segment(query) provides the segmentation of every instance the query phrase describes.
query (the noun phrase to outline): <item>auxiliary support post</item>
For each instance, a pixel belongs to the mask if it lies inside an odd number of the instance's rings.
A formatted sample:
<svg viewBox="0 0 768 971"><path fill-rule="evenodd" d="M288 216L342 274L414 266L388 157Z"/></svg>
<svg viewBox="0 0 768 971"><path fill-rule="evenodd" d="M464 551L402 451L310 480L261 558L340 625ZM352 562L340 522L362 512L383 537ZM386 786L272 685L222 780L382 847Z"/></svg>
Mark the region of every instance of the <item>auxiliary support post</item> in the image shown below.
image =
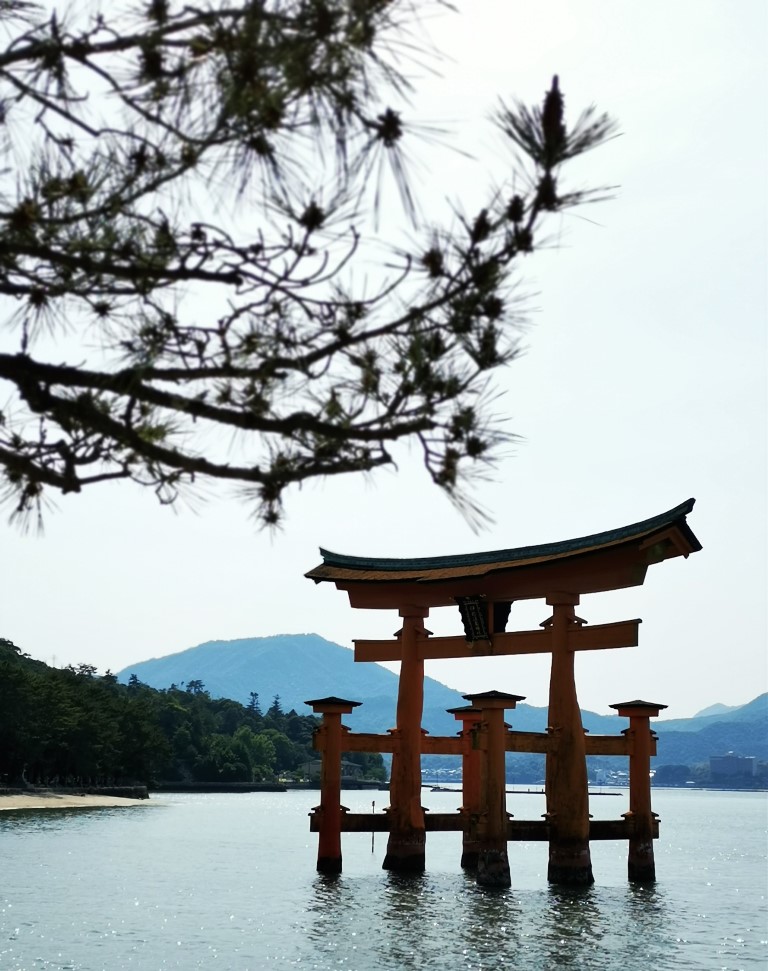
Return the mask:
<svg viewBox="0 0 768 971"><path fill-rule="evenodd" d="M505 888L511 885L507 846L507 826L509 815L506 810L505 735L504 711L514 707L522 697L501 692L492 691L466 696L472 705L480 710L480 724L477 730L482 755L481 768L481 813L479 817L477 879L478 885L491 888Z"/></svg>
<svg viewBox="0 0 768 971"><path fill-rule="evenodd" d="M480 752L477 742L476 730L481 720L481 712L471 705L447 710L462 723L461 737L467 744L462 755L462 805L460 812L465 820L462 842L461 868L469 870L477 870L480 844L477 838L477 822L481 811L480 790L481 785Z"/></svg>
<svg viewBox="0 0 768 971"><path fill-rule="evenodd" d="M322 714L323 721L315 736L315 748L321 752L321 803L312 812L318 819L319 840L318 848L317 871L336 875L342 871L341 831L343 807L340 802L342 741L345 729L341 722L341 715L351 713L360 703L332 697L307 701L316 714Z"/></svg>
<svg viewBox="0 0 768 971"><path fill-rule="evenodd" d="M651 798L650 758L655 752L656 737L650 727L650 717L657 717L666 706L638 700L609 706L615 709L620 716L629 718L629 728L625 730L630 745L629 758L629 812L624 815L631 821L634 832L628 843L628 879L637 882L654 882L656 878L653 839L654 824L657 817L652 811Z"/></svg>

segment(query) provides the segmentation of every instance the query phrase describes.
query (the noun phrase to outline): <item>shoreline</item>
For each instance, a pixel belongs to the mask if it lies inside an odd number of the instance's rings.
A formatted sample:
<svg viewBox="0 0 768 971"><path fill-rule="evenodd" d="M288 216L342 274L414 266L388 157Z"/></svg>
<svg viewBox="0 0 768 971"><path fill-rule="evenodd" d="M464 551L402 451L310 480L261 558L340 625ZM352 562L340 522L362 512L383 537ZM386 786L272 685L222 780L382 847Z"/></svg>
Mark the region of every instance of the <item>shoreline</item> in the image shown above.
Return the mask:
<svg viewBox="0 0 768 971"><path fill-rule="evenodd" d="M148 799L143 799L108 795L64 793L51 790L46 792L41 791L26 793L4 793L0 790L0 811L74 809L134 807L148 804Z"/></svg>
<svg viewBox="0 0 768 971"><path fill-rule="evenodd" d="M4 791L0 788L0 812L32 810L56 810L108 808L130 808L152 804L149 796L137 798L106 794L42 790L23 792L18 790ZM660 787L656 790L677 791L750 792L767 793L766 789L748 789L697 787ZM543 790L507 790L511 794L519 795L536 794L543 795ZM621 789L607 792L590 792L590 795L622 795ZM198 791L208 792L225 791L211 787ZM183 791L183 789L155 791L162 799L163 791ZM289 786L288 789L308 789L312 787L298 786ZM460 789L444 789L452 792L461 793ZM267 791L280 791L276 787ZM154 805L158 805L158 800L154 799ZM285 787L279 788L286 792Z"/></svg>

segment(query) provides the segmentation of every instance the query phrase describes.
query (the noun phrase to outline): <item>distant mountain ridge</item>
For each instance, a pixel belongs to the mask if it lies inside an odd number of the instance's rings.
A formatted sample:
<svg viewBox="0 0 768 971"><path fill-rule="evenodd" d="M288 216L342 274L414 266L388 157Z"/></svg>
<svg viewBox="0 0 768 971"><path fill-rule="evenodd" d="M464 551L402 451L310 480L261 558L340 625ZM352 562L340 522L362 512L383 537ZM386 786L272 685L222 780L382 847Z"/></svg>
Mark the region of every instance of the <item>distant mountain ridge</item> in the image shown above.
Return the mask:
<svg viewBox="0 0 768 971"><path fill-rule="evenodd" d="M720 715L735 711L742 706L730 706L719 703L716 703L695 713L694 717L696 718L710 715Z"/></svg>
<svg viewBox="0 0 768 971"><path fill-rule="evenodd" d="M264 711L279 694L283 709L309 714L305 701L334 694L363 704L344 720L353 731L383 732L394 727L398 676L378 664L356 664L352 651L314 634L295 634L207 642L177 653L129 665L117 674L122 682L134 674L144 683L159 689L201 680L212 697L228 697L247 705L251 692L257 692ZM659 763L683 763L706 761L710 755L731 751L768 760L768 693L741 707L711 706L695 717L653 723L659 738ZM445 710L467 704L462 694L433 679L425 677L423 726L432 734L454 734L458 729L457 721ZM547 709L522 704L509 715L515 730L544 732L547 722ZM627 719L582 710L583 726L593 734L618 734L627 726Z"/></svg>
<svg viewBox="0 0 768 971"><path fill-rule="evenodd" d="M354 731L384 731L394 725L398 677L380 665L355 663L352 651L314 634L295 634L225 641L210 641L178 653L130 665L117 675L124 682L132 673L151 687L168 688L173 682L179 686L193 680L201 680L212 696L232 698L246 705L252 692L258 693L262 710L268 708L275 695L279 695L284 710L294 709L301 714L311 713L304 703L309 699L335 695L364 703L344 720ZM454 733L457 723L444 709L466 704L461 694L430 678L425 678L425 726L433 733Z"/></svg>
<svg viewBox="0 0 768 971"><path fill-rule="evenodd" d="M689 719L667 719L657 723L657 727L665 731L699 731L707 727L725 723L750 721L756 719L765 718L768 713L768 693L766 693L739 707L713 706ZM710 713L712 708L722 709L714 713Z"/></svg>

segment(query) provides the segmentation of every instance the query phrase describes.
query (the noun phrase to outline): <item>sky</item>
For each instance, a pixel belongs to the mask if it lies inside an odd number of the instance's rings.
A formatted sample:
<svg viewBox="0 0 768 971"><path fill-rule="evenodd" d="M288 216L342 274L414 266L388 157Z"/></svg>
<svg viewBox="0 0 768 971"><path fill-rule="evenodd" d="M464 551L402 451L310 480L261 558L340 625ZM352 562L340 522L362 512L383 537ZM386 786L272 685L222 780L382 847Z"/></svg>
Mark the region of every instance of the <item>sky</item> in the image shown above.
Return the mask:
<svg viewBox="0 0 768 971"><path fill-rule="evenodd" d="M473 491L493 522L478 533L430 483L416 450L401 449L397 470L308 484L288 495L286 525L276 534L259 531L246 506L226 494L170 510L131 484L113 484L56 500L41 536L2 522L1 633L32 656L57 665L86 663L114 671L211 640L310 632L351 648L353 638L387 638L401 626L395 612L354 610L332 584L315 585L302 575L320 562L319 547L350 555L412 557L501 549L578 537L640 521L696 497L689 521L703 551L650 567L644 586L583 598L577 613L592 624L642 617L638 648L580 653L575 668L581 707L606 713L610 704L638 697L668 705L667 718L687 717L714 703L741 705L768 689L767 591L768 311L768 8L763 0L647 0L641 3L492 0L459 0L456 12L425 19L421 28L443 55L438 76L417 68L411 117L451 126L472 159L427 145L414 183L433 219L458 199L470 212L480 185L506 176L507 159L487 118L501 97L539 103L554 73L559 75L569 119L592 102L618 119L621 135L578 163L571 187L616 185L611 201L554 218L547 247L527 259L522 272L532 311L524 339L526 353L496 377L497 408L520 438L487 481ZM505 690L546 706L550 659L542 657L428 661L427 674L460 691ZM508 629L533 629L550 614L544 602L514 604ZM426 625L437 634L461 633L457 610L435 610ZM397 232L395 215L387 213L383 230Z"/></svg>

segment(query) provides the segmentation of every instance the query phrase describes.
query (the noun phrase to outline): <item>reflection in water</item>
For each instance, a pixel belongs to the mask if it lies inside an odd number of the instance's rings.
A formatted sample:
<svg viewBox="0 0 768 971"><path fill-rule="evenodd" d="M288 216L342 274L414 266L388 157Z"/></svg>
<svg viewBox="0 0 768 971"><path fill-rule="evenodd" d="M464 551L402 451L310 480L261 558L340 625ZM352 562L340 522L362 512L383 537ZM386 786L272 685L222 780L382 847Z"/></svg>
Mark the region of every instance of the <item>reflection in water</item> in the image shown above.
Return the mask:
<svg viewBox="0 0 768 971"><path fill-rule="evenodd" d="M28 835L43 832L64 831L68 833L78 830L93 830L99 821L103 822L126 810L101 807L92 808L72 808L9 810L0 811L0 831L21 839Z"/></svg>
<svg viewBox="0 0 768 971"><path fill-rule="evenodd" d="M317 874L312 885L312 893L306 911L308 919L306 925L300 928L308 945L307 954L325 954L329 959L329 964L334 963L335 951L340 945L344 948L346 939L350 933L349 928L350 920L354 913L355 890L348 885L341 874ZM344 966L341 961L336 961L339 965Z"/></svg>
<svg viewBox="0 0 768 971"><path fill-rule="evenodd" d="M506 967L520 967L515 960L520 951L518 936L519 908L510 891L488 892L477 888L473 879L462 874L443 874L405 875L382 873L366 880L320 879L315 881L306 930L309 950L316 958L319 951L327 962L314 967L394 970L403 968L479 970Z"/></svg>
<svg viewBox="0 0 768 971"><path fill-rule="evenodd" d="M478 888L472 876L463 872L433 873L411 876L375 871L366 873L314 877L303 914L297 914L290 927L292 963L304 962L318 971L396 971L406 968L440 971L544 971L551 969L598 971L619 968L629 971L672 968L698 971L711 966L748 969L766 966L749 960L750 947L733 934L714 951L708 916L682 900L674 885L635 885L628 883L582 888L552 887L533 882L499 892ZM706 963L722 956L719 964Z"/></svg>
<svg viewBox="0 0 768 971"><path fill-rule="evenodd" d="M463 961L460 967L470 969L484 969L529 966L523 956L527 946L522 939L520 906L512 889L488 890L478 887L472 878L471 883L463 889L464 904L457 942Z"/></svg>
<svg viewBox="0 0 768 971"><path fill-rule="evenodd" d="M675 954L676 948L666 918L664 896L659 887L628 884L624 889L592 887L584 889L549 888L549 906L545 913L543 939L549 963L544 967L573 968L601 968L608 967L639 968L686 967Z"/></svg>
<svg viewBox="0 0 768 971"><path fill-rule="evenodd" d="M664 924L666 906L664 889L655 884L645 885L629 883L627 887L627 911L634 924L635 928L649 934L657 932L659 927Z"/></svg>
<svg viewBox="0 0 768 971"><path fill-rule="evenodd" d="M381 946L389 957L393 967L423 967L425 939L431 938L428 925L433 925L438 916L434 912L434 903L429 892L430 878L423 874L400 874L388 872L384 876L385 886L379 915L382 921L381 930Z"/></svg>
<svg viewBox="0 0 768 971"><path fill-rule="evenodd" d="M312 898L307 909L308 922L305 931L311 955L322 954L327 963L314 967L374 968L427 967L434 956L434 927L440 916L440 902L430 881L423 875L401 875L379 872L373 877L348 880L341 876L319 876L314 880Z"/></svg>
<svg viewBox="0 0 768 971"><path fill-rule="evenodd" d="M541 844L516 845L512 889L485 891L458 867L456 841L431 841L426 874L410 878L382 871L365 834L346 839L343 875L315 874L316 841L306 833L310 795L300 793L175 797L149 810L0 814L4 879L0 892L0 968L89 971L190 971L222 967L232 971L298 967L319 971L544 971L590 971L707 971L718 968L763 971L767 968L765 795L662 792L657 799L665 813L665 840L660 846L660 881L654 887L627 884L624 847L603 854L597 884L580 890L548 887Z"/></svg>
<svg viewBox="0 0 768 971"><path fill-rule="evenodd" d="M543 967L577 968L601 966L593 960L605 952L605 922L601 911L598 892L594 887L572 888L552 886L548 888L546 906L544 910L541 931L542 950L548 961Z"/></svg>

